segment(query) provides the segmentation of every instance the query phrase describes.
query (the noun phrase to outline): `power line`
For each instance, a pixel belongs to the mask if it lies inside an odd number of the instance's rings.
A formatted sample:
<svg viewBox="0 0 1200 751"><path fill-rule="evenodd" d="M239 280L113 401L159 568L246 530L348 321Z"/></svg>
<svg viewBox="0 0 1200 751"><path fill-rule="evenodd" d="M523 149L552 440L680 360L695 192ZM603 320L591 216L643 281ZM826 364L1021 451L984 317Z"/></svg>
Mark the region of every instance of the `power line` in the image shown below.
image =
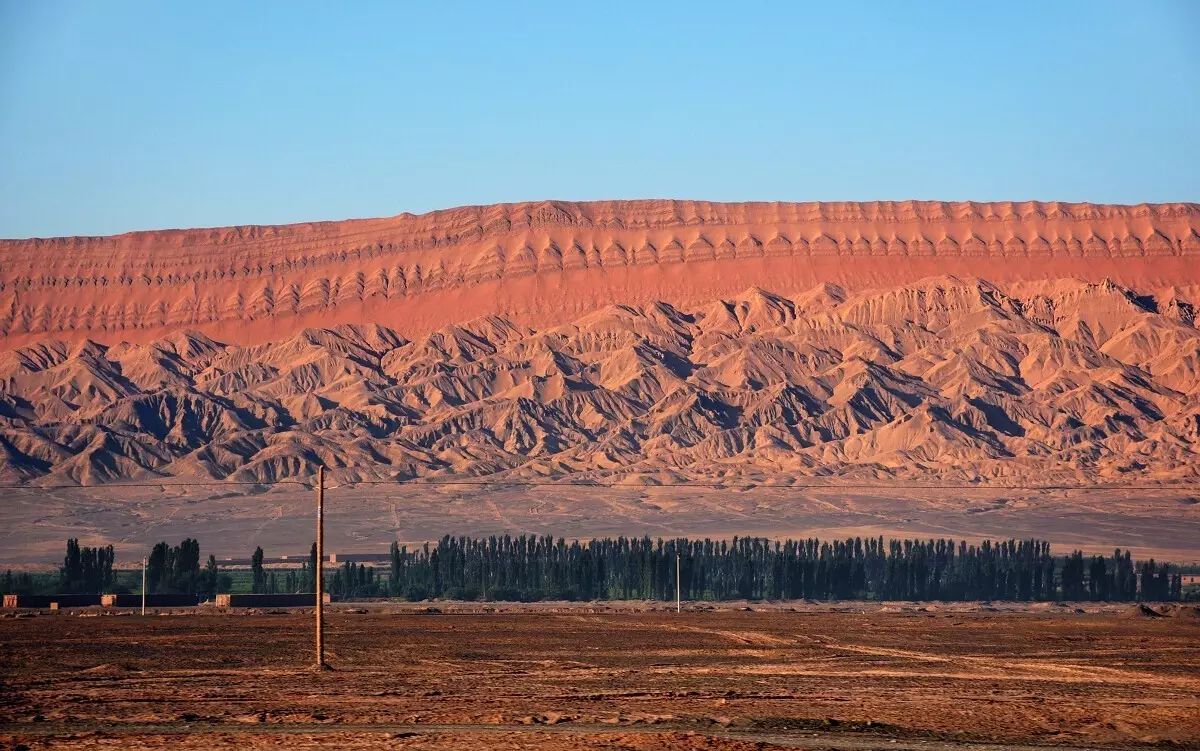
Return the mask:
<svg viewBox="0 0 1200 751"><path fill-rule="evenodd" d="M629 488L633 489L671 487L734 490L750 487L757 489L825 489L829 490L852 489L980 489L1003 490L1070 490L1074 489L1127 490L1156 490L1187 489L1190 485L1105 485L1083 484L1033 485L994 485L963 483L918 484L914 483L840 483L836 484L802 483L784 485L747 482L722 483L689 481L633 484L624 483L574 482L523 480L414 480L405 481L385 480L354 480L345 482L337 487L349 487L357 485L384 485L388 484L409 485L492 486Z"/></svg>
<svg viewBox="0 0 1200 751"><path fill-rule="evenodd" d="M900 481L884 483L819 483L767 484L748 481L726 482L678 481L634 484L619 482L501 479L412 479L350 480L335 486L341 488L366 485L494 487L555 487L621 489L680 488L723 490L765 489L774 490L955 490L1032 491L1077 490L1187 490L1197 486L1193 484L1158 485L1134 484L1088 484L998 485L974 483L916 483ZM140 488L257 486L297 485L307 488L314 487L315 477L309 480L293 479L262 481L242 481L220 480L108 483L97 485L64 484L48 485L18 484L0 485L0 490L63 490Z"/></svg>
<svg viewBox="0 0 1200 751"><path fill-rule="evenodd" d="M302 480L250 481L236 481L215 480L211 481L161 482L107 483L95 485L68 484L52 485L17 484L0 485L0 490L39 490L84 489L133 488L191 487L214 486L264 486L293 484L307 487L311 487L311 483Z"/></svg>

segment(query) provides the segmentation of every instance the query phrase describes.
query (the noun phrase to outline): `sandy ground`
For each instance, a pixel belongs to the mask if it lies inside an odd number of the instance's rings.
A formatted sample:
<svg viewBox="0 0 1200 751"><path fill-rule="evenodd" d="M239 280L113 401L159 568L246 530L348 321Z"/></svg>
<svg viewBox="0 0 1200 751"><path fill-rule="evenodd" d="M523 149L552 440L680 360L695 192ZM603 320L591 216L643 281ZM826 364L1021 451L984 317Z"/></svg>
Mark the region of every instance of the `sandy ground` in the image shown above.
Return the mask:
<svg viewBox="0 0 1200 751"><path fill-rule="evenodd" d="M929 490L898 487L890 491L851 489L749 488L744 490L653 487L629 488L547 487L474 488L462 487L362 486L330 489L327 494L327 548L335 553L385 553L393 539L416 544L443 536L535 533L574 538L626 535L724 537L739 535L786 537L874 535L968 539L1037 537L1050 540L1059 553L1075 548L1108 555L1114 547L1133 550L1135 557L1185 562L1200 561L1200 491L1104 489L1056 491L979 488ZM245 558L259 544L270 556L306 553L313 537L313 495L301 487L281 487L256 494L243 486L196 489L161 487L9 490L3 501L5 525L0 526L0 565L60 563L65 538L77 537L85 544L115 544L119 564L138 560L157 541L199 538L203 555Z"/></svg>
<svg viewBox="0 0 1200 751"><path fill-rule="evenodd" d="M354 748L763 749L767 748L1022 749L1045 745L1073 748L1200 745L1200 618L1140 618L1122 606L1077 613L1072 606L989 609L980 606L842 604L684 612L596 605L503 607L492 613L456 613L453 606L334 608L327 631L330 672L310 671L310 612L101 616L51 615L0 619L0 748Z"/></svg>

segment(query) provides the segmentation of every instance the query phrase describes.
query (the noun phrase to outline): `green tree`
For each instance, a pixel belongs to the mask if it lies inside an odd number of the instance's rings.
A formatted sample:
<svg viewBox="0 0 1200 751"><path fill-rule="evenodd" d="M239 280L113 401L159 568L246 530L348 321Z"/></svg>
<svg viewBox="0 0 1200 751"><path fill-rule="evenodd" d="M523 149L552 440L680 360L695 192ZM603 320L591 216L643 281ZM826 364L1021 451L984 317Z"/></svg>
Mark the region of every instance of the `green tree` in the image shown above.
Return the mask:
<svg viewBox="0 0 1200 751"><path fill-rule="evenodd" d="M256 547L251 559L252 585L251 593L264 593L266 590L266 577L263 566L264 554L262 547Z"/></svg>
<svg viewBox="0 0 1200 751"><path fill-rule="evenodd" d="M199 579L199 594L204 597L210 599L214 597L218 592L220 577L215 555L209 555L205 568Z"/></svg>
<svg viewBox="0 0 1200 751"><path fill-rule="evenodd" d="M200 549L198 541L188 537L177 546L171 547L165 542L156 543L147 559L147 588L149 592L194 594L203 592L200 562Z"/></svg>

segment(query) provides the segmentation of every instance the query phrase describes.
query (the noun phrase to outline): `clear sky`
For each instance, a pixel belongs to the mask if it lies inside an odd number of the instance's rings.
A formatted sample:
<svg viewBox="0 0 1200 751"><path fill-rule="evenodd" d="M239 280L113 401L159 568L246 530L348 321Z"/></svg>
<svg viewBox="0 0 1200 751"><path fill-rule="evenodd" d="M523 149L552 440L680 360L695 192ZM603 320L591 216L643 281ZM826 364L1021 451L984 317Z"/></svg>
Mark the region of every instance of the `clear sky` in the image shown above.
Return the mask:
<svg viewBox="0 0 1200 751"><path fill-rule="evenodd" d="M820 3L653 3L161 2L0 0L0 237L108 233L150 228L284 222L417 212L456 205L518 200L671 197L719 200L1046 199L1121 202L1200 200L1200 2Z"/></svg>

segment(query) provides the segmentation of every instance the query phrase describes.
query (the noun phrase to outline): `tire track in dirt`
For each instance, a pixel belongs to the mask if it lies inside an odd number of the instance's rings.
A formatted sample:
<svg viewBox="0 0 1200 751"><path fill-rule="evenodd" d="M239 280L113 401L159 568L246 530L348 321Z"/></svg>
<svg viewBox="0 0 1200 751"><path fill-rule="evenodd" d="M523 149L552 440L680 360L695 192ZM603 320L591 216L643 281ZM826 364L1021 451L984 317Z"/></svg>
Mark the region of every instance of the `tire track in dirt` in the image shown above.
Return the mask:
<svg viewBox="0 0 1200 751"><path fill-rule="evenodd" d="M799 670L790 664L756 665L751 668L727 668L735 671L748 670L758 672L775 668L786 674L824 676L838 675L845 677L864 675L895 677L929 677L974 680L1050 680L1065 683L1116 684L1179 689L1200 693L1200 679L1152 674L1144 671L1042 659L1017 660L973 655L955 655L951 657L920 650L855 645L826 636L797 634L791 637L778 636L752 630L726 630L683 625L671 625L668 629L716 636L744 646L781 648L818 645L830 651L945 665L970 666L971 670L928 672L902 670L870 669L830 673L829 669Z"/></svg>
<svg viewBox="0 0 1200 751"><path fill-rule="evenodd" d="M961 674L951 674L944 677L984 677L1018 679L1057 680L1061 682L1114 683L1162 686L1194 690L1200 689L1200 680L1151 674L1146 672L1102 666L1039 660L1018 661L1007 659L968 655L942 656L922 651L852 645L840 642L827 642L822 645L829 649L873 656L889 657L941 664L964 664L976 666L979 670ZM991 676L980 675L983 670L993 671Z"/></svg>

